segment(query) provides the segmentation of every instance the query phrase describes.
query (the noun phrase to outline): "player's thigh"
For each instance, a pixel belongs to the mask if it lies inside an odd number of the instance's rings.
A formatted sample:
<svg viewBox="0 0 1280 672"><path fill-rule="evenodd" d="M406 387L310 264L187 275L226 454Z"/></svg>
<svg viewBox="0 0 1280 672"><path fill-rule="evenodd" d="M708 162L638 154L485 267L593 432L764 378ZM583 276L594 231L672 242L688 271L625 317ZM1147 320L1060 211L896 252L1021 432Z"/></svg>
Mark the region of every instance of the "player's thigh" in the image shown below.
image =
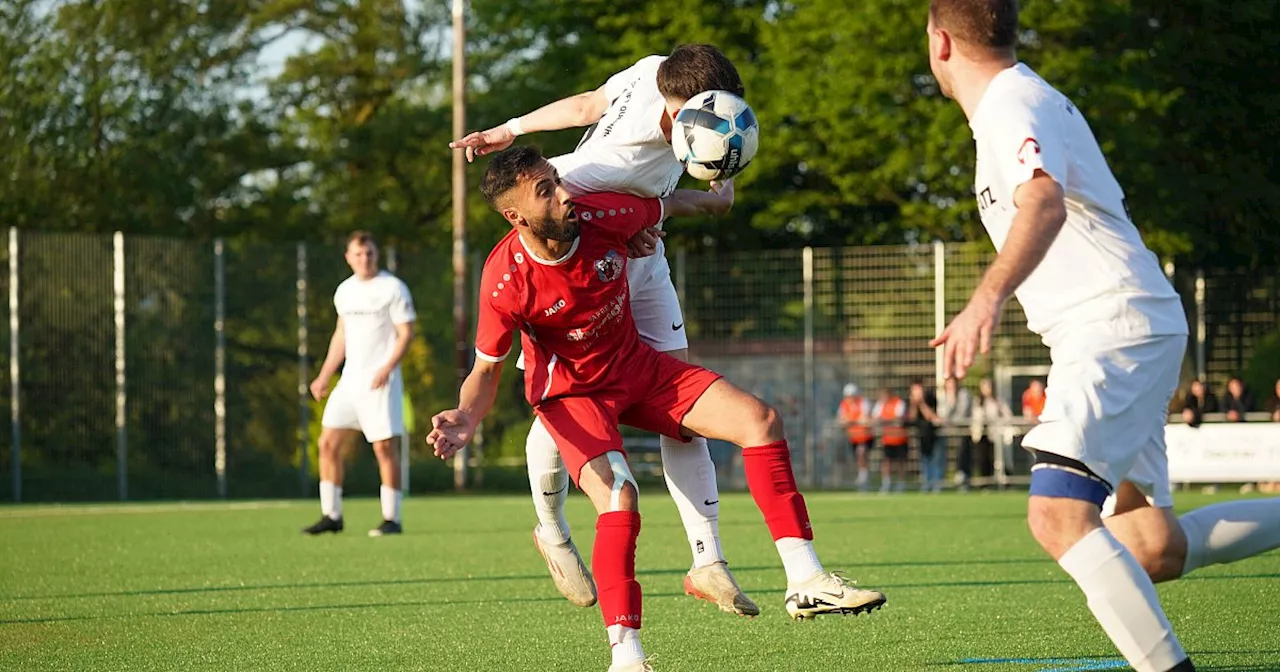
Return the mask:
<svg viewBox="0 0 1280 672"><path fill-rule="evenodd" d="M403 412L404 397L402 378L396 373L389 377L387 383L380 388L361 391L355 406L360 427L370 444L396 437L404 433Z"/></svg>
<svg viewBox="0 0 1280 672"><path fill-rule="evenodd" d="M632 314L641 339L659 352L668 352L688 349L688 340L678 296L668 273L653 275L632 286L631 297ZM666 264L665 258L657 257L653 263Z"/></svg>
<svg viewBox="0 0 1280 672"><path fill-rule="evenodd" d="M623 453L622 440L618 428L618 409L612 402L586 397L563 397L539 404L535 410L542 425L559 448L561 459L571 479L580 486L580 472L587 463L612 451Z"/></svg>
<svg viewBox="0 0 1280 672"><path fill-rule="evenodd" d="M322 414L321 423L323 430L360 430L360 425L356 405L356 399L350 384L345 386L340 382L331 393L326 401Z"/></svg>
<svg viewBox="0 0 1280 672"><path fill-rule="evenodd" d="M1060 456L1081 464L1112 487L1126 479L1136 463L1162 429L1163 410L1176 384L1181 355L1175 344L1162 338L1102 350L1064 362L1055 362L1050 370L1046 405L1039 424L1029 431L1023 441L1024 447Z"/></svg>
<svg viewBox="0 0 1280 672"><path fill-rule="evenodd" d="M776 410L758 398L746 392L721 377L710 385L691 407L682 420L682 425L695 434L709 438L727 441L743 447L766 445L783 439L782 421Z"/></svg>
<svg viewBox="0 0 1280 672"><path fill-rule="evenodd" d="M689 412L710 387L720 380L719 374L650 349L637 354L629 364L635 371L620 420L624 424L673 438L685 440L694 434L685 429L684 422Z"/></svg>

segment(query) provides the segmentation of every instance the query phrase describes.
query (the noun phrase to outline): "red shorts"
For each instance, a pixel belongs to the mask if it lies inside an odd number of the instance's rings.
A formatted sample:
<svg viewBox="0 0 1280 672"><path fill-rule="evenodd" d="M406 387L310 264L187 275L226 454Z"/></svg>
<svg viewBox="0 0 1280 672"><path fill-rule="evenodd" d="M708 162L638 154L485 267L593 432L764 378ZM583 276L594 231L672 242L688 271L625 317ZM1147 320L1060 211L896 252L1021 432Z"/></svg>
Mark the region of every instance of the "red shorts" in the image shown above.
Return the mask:
<svg viewBox="0 0 1280 672"><path fill-rule="evenodd" d="M538 404L535 411L559 448L565 466L576 485L581 468L589 461L610 451L624 452L618 425L622 424L682 440L681 428L684 417L710 386L723 376L714 372L655 351L646 346L627 359L625 372L614 386L588 395L558 397Z"/></svg>

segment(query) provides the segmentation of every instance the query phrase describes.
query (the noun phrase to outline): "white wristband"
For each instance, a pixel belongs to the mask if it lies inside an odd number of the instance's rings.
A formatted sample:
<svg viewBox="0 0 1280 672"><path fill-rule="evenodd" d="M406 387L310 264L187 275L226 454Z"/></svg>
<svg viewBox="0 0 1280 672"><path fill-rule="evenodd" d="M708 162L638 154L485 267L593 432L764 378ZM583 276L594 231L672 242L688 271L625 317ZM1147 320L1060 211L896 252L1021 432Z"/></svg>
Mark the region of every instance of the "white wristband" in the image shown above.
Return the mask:
<svg viewBox="0 0 1280 672"><path fill-rule="evenodd" d="M515 136L520 136L524 134L520 119L519 117L513 117L506 122L505 127Z"/></svg>

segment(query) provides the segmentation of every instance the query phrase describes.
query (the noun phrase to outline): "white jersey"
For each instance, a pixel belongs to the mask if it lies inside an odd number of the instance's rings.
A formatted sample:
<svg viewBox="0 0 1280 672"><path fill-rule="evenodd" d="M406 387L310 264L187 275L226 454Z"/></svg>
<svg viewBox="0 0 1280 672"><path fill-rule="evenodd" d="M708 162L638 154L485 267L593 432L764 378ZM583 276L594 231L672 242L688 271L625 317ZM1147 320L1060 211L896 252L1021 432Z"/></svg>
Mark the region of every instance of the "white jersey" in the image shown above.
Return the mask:
<svg viewBox="0 0 1280 672"><path fill-rule="evenodd" d="M549 159L570 191L575 193L620 192L646 198L663 198L673 193L685 167L676 157L662 130L661 122L665 111L665 101L657 86L657 71L665 56L650 56L642 59L629 68L610 77L603 88L610 103L602 118L587 130L573 153Z"/></svg>
<svg viewBox="0 0 1280 672"><path fill-rule="evenodd" d="M390 358L397 339L395 325L415 321L416 315L409 289L400 279L388 272L382 270L375 277L365 280L353 275L338 286L334 296L334 304L338 314L343 321L345 337L345 364L343 370L343 379L371 378Z"/></svg>
<svg viewBox="0 0 1280 672"><path fill-rule="evenodd" d="M1014 293L1025 310L1029 328L1040 335L1051 349L1067 341L1077 327L1086 326L1102 339L1135 340L1150 336L1188 334L1182 302L1127 215L1123 191L1112 174L1086 120L1073 104L1025 65L1018 64L999 73L988 86L970 121L977 149L976 191L983 223L998 251L1003 247L1016 213L1012 194L1040 169L1059 183L1065 194L1066 222L1041 263Z"/></svg>

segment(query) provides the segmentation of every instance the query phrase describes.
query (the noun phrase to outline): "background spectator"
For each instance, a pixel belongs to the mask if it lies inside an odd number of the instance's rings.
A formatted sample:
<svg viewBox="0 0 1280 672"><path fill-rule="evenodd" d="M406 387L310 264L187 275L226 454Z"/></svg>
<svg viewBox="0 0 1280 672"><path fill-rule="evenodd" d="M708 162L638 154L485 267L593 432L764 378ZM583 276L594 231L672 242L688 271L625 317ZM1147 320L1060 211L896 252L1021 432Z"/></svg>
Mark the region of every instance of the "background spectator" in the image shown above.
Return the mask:
<svg viewBox="0 0 1280 672"><path fill-rule="evenodd" d="M909 439L908 433L904 423L906 407L905 402L889 388L881 388L879 399L872 411L880 430L883 459L881 463L881 493L889 493L891 486L891 470L897 474L898 484L897 490L905 490L905 469Z"/></svg>
<svg viewBox="0 0 1280 672"><path fill-rule="evenodd" d="M1184 422L1191 427L1197 427L1202 423L1204 414L1218 412L1218 403L1216 398L1204 383L1199 380L1193 380L1184 399L1181 411Z"/></svg>
<svg viewBox="0 0 1280 672"><path fill-rule="evenodd" d="M1008 404L996 397L991 378L982 378L979 384L979 395L973 407L970 429L979 475L986 477L994 476L994 450L1005 448L1005 431L1013 415Z"/></svg>
<svg viewBox="0 0 1280 672"><path fill-rule="evenodd" d="M1046 397L1044 382L1038 379L1033 379L1030 383L1028 389L1022 394L1022 412L1025 420L1032 423L1038 423L1038 419L1044 409Z"/></svg>
<svg viewBox="0 0 1280 672"><path fill-rule="evenodd" d="M846 430L850 448L854 455L858 471L857 486L859 490L866 490L869 482L868 455L874 441L874 435L870 424L873 420L870 401L860 394L857 385L849 383L844 386L842 399L837 415L837 422Z"/></svg>
<svg viewBox="0 0 1280 672"><path fill-rule="evenodd" d="M922 490L927 491L940 492L946 464L946 440L939 435L938 428L943 422L937 411L938 404L935 392L925 388L922 379L916 377L910 385L907 415L907 423L916 430L921 459Z"/></svg>
<svg viewBox="0 0 1280 672"><path fill-rule="evenodd" d="M1254 407L1253 396L1251 392L1239 377L1232 377L1227 384L1227 391L1224 396L1222 410L1226 413L1228 422L1242 422L1246 420L1246 414L1252 411Z"/></svg>

